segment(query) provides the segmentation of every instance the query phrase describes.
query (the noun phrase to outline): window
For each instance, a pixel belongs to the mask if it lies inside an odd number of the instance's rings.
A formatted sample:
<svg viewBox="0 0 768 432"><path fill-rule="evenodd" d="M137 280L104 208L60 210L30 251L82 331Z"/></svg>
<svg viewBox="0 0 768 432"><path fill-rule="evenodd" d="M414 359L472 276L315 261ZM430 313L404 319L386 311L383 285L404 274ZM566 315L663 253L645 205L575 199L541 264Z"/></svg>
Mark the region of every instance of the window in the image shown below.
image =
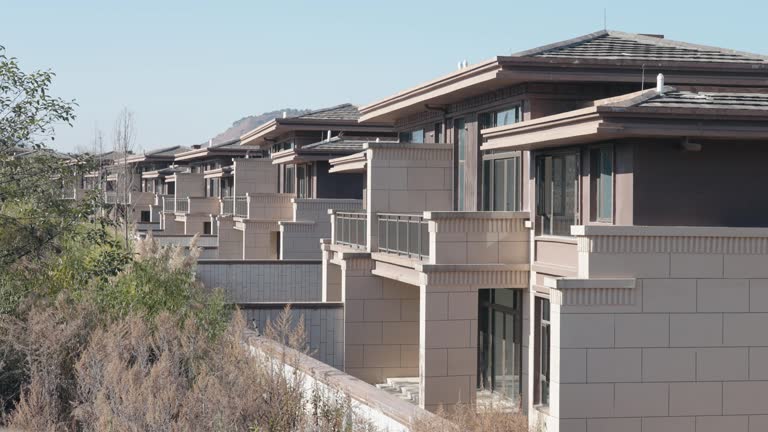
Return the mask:
<svg viewBox="0 0 768 432"><path fill-rule="evenodd" d="M467 131L465 125L465 121L462 117L454 120L455 145L456 163L456 208L459 212L464 210L464 204L465 184L464 186L465 176L466 148L467 144Z"/></svg>
<svg viewBox="0 0 768 432"><path fill-rule="evenodd" d="M550 369L550 300L536 297L535 300L535 329L534 376L537 377L534 383L534 403L538 405L549 405Z"/></svg>
<svg viewBox="0 0 768 432"><path fill-rule="evenodd" d="M211 235L212 233L212 224L209 220L208 222L203 222L203 234L206 235Z"/></svg>
<svg viewBox="0 0 768 432"><path fill-rule="evenodd" d="M221 180L221 197L228 197L233 196L233 186L234 178L232 177L223 177Z"/></svg>
<svg viewBox="0 0 768 432"><path fill-rule="evenodd" d="M140 214L140 222L145 223L149 223L150 221L151 214L150 211L146 210L142 210Z"/></svg>
<svg viewBox="0 0 768 432"><path fill-rule="evenodd" d="M479 114L480 129L483 129L501 126L513 124L520 121L520 107L518 106L513 107L497 111L488 112Z"/></svg>
<svg viewBox="0 0 768 432"><path fill-rule="evenodd" d="M434 124L434 143L442 143L443 139L443 133L442 126L443 126L441 122L439 122Z"/></svg>
<svg viewBox="0 0 768 432"><path fill-rule="evenodd" d="M613 220L613 204L614 192L613 187L614 157L612 145L604 145L590 150L590 208L591 220L601 222L611 223Z"/></svg>
<svg viewBox="0 0 768 432"><path fill-rule="evenodd" d="M399 133L399 141L405 143L417 143L419 144L424 143L424 138L425 134L424 129L416 129L418 130L407 131Z"/></svg>
<svg viewBox="0 0 768 432"><path fill-rule="evenodd" d="M490 153L483 156L483 211L519 211L521 204L520 190L521 180L521 161L519 152L512 153L494 154Z"/></svg>
<svg viewBox="0 0 768 432"><path fill-rule="evenodd" d="M298 188L297 193L299 198L311 198L312 190L312 178L311 180L312 165L298 165L296 169L297 169L297 178Z"/></svg>
<svg viewBox="0 0 768 432"><path fill-rule="evenodd" d="M578 152L561 152L548 155L544 155L536 157L536 235L570 236L570 227L576 223L578 219Z"/></svg>
<svg viewBox="0 0 768 432"><path fill-rule="evenodd" d="M295 193L295 169L296 169L295 165L284 165L283 186L283 193Z"/></svg>
<svg viewBox="0 0 768 432"><path fill-rule="evenodd" d="M211 178L207 180L206 197L218 197L220 193L220 178Z"/></svg>
<svg viewBox="0 0 768 432"><path fill-rule="evenodd" d="M166 195L175 195L175 182L168 182L170 183L166 183Z"/></svg>

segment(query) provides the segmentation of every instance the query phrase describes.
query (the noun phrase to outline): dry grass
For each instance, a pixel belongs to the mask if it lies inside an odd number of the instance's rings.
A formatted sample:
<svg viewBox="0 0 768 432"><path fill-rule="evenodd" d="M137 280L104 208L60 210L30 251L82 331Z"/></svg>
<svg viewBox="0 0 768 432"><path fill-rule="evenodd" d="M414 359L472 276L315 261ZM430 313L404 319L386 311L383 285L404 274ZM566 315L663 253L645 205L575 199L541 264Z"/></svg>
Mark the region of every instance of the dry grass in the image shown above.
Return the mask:
<svg viewBox="0 0 768 432"><path fill-rule="evenodd" d="M462 404L445 409L441 408L437 411L438 418L424 416L415 420L411 428L412 432L533 432L528 426L528 420L526 416L515 412L511 412L505 408L492 406L476 408L472 405Z"/></svg>

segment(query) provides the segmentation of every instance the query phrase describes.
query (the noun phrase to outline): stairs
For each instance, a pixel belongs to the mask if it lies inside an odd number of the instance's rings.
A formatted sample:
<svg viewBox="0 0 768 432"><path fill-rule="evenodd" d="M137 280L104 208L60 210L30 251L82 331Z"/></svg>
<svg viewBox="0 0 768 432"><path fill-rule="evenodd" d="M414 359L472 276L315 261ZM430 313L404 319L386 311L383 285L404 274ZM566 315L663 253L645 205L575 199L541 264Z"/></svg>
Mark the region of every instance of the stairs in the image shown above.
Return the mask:
<svg viewBox="0 0 768 432"><path fill-rule="evenodd" d="M418 405L419 403L419 377L400 377L398 378L387 378L386 383L376 384L376 387L385 391L401 399L413 404Z"/></svg>

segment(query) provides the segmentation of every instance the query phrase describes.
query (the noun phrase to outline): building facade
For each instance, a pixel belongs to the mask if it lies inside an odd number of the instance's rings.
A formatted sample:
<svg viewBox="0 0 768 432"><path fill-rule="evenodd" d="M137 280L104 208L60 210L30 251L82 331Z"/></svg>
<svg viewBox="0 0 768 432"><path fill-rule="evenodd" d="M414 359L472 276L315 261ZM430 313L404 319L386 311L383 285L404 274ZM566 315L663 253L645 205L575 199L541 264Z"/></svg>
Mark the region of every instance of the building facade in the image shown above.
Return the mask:
<svg viewBox="0 0 768 432"><path fill-rule="evenodd" d="M763 430L768 413L760 370L763 271L766 222L759 211L766 202L739 185L760 183L768 91L768 63L763 56L673 41L657 36L604 31L474 65L361 108L361 122L393 122L401 140L398 144L368 142L360 152L330 160L330 173L363 174L365 183L362 211L332 213L333 238L323 244L323 299L345 302L345 371L372 384L417 383L411 399L430 411L444 405L492 400L519 407L548 431L661 430Z"/></svg>

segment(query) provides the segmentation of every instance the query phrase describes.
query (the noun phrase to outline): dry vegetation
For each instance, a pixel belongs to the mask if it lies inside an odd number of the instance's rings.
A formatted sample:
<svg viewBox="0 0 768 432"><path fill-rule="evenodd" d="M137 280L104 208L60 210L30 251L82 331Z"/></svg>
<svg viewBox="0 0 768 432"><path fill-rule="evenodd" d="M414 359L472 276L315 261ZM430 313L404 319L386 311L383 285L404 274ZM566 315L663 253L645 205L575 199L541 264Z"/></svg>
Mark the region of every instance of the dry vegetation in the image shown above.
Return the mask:
<svg viewBox="0 0 768 432"><path fill-rule="evenodd" d="M111 286L121 288L107 292L110 301L92 302L89 296L79 295L77 299L63 291L53 300L40 299L17 317L3 316L0 322L0 372L19 376L19 394L3 420L4 424L18 430L37 431L343 431L369 429L351 410L348 400L332 392L306 391L301 375L285 375L282 363L255 358L243 342L245 324L238 312L218 331L212 321L219 310L207 311L206 297L184 293L174 283L186 280L186 290L198 289L181 273L190 271L194 261L154 244L141 244L138 262L154 265L129 267L123 274L110 281ZM306 347L303 324L291 323L287 310L278 320L267 327L265 334L300 351ZM158 290L158 284L149 282L147 270L158 263L164 263L163 295L155 292L153 304L133 297L145 285ZM282 355L281 361L297 366L298 356ZM122 314L108 308L114 303L131 311Z"/></svg>
<svg viewBox="0 0 768 432"><path fill-rule="evenodd" d="M470 405L460 405L447 409L441 409L437 412L438 418L424 416L415 420L412 426L412 432L529 432L527 417L518 413L509 411L501 407L493 406L476 408Z"/></svg>

